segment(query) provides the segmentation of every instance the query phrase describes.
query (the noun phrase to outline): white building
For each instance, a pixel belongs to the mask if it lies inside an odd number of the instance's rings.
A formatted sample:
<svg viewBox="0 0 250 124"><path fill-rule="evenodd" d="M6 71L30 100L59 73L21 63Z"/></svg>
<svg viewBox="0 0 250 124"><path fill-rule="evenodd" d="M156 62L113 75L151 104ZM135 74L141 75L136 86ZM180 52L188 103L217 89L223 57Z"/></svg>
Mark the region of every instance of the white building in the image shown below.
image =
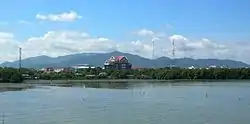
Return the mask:
<svg viewBox="0 0 250 124"><path fill-rule="evenodd" d="M72 67L75 69L82 69L95 68L94 66L87 64L79 64L75 66Z"/></svg>
<svg viewBox="0 0 250 124"><path fill-rule="evenodd" d="M189 69L195 69L195 67L194 66L190 66L190 67L187 68Z"/></svg>
<svg viewBox="0 0 250 124"><path fill-rule="evenodd" d="M218 67L214 65L210 65L209 68L216 68Z"/></svg>
<svg viewBox="0 0 250 124"><path fill-rule="evenodd" d="M64 68L55 68L54 71L55 72L59 73L60 72L64 71Z"/></svg>

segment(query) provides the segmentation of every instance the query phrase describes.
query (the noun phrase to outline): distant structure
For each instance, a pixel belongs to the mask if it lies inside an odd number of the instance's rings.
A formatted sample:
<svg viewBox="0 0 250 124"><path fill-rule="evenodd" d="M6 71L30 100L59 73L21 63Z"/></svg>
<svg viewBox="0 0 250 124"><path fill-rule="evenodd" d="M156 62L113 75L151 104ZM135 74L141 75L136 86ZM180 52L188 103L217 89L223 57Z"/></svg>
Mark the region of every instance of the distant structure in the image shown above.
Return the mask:
<svg viewBox="0 0 250 124"><path fill-rule="evenodd" d="M86 69L92 68L92 69L96 67L89 64L79 64L75 66L72 67L77 70Z"/></svg>
<svg viewBox="0 0 250 124"><path fill-rule="evenodd" d="M153 38L152 41L152 61L154 58L154 48L155 40L157 39Z"/></svg>
<svg viewBox="0 0 250 124"><path fill-rule="evenodd" d="M21 69L22 63L21 64L22 59L21 55L22 57L22 49L23 48L19 47L19 69Z"/></svg>
<svg viewBox="0 0 250 124"><path fill-rule="evenodd" d="M190 67L187 68L189 69L195 69L195 67L194 66L190 66Z"/></svg>
<svg viewBox="0 0 250 124"><path fill-rule="evenodd" d="M152 40L152 58L153 64L153 68L155 68L155 61L154 63L155 55L155 41L160 39L156 37L153 37Z"/></svg>
<svg viewBox="0 0 250 124"><path fill-rule="evenodd" d="M105 61L104 65L104 69L120 69L118 70L127 69L131 69L132 65L128 60L127 57L123 56L112 56L107 60Z"/></svg>
<svg viewBox="0 0 250 124"><path fill-rule="evenodd" d="M172 55L174 59L175 56L175 41L173 39L172 44Z"/></svg>
<svg viewBox="0 0 250 124"><path fill-rule="evenodd" d="M155 68L154 57L154 48L155 40L157 39L153 38L152 41L152 58L153 64L153 68Z"/></svg>
<svg viewBox="0 0 250 124"><path fill-rule="evenodd" d="M209 69L210 68L217 68L217 66L215 65L211 65L207 68Z"/></svg>
<svg viewBox="0 0 250 124"><path fill-rule="evenodd" d="M46 68L42 68L41 71L48 73L50 72L54 72L54 68L50 67Z"/></svg>
<svg viewBox="0 0 250 124"><path fill-rule="evenodd" d="M172 55L173 59L172 57L173 60L170 66L170 68L174 67L175 65L175 61L174 63L175 59L174 61L175 57L175 50L176 52L175 47L175 41L173 39L172 44Z"/></svg>
<svg viewBox="0 0 250 124"><path fill-rule="evenodd" d="M54 73L64 72L68 72L72 71L72 68L67 67L69 68L56 68L52 67L48 67L46 68L41 68L43 69L39 70L45 73L51 73L56 72Z"/></svg>

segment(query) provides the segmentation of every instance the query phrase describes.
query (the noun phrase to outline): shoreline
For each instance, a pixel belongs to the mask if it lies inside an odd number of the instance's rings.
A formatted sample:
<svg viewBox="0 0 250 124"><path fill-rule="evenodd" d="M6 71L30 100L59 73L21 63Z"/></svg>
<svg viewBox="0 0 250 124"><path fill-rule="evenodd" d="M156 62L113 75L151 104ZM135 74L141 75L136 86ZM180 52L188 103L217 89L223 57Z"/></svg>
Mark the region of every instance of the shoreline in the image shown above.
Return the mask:
<svg viewBox="0 0 250 124"><path fill-rule="evenodd" d="M35 85L28 84L22 83L0 83L0 92L11 91L19 91L27 89L30 89L35 87Z"/></svg>
<svg viewBox="0 0 250 124"><path fill-rule="evenodd" d="M25 84L63 84L67 83L67 84L71 83L75 84L73 83L121 83L125 82L134 83L170 83L187 82L221 82L243 82L250 81L249 79L230 79L226 80L214 79L198 79L194 80L184 79L166 80L148 79L93 79L94 80L90 79L86 80L26 80L22 83Z"/></svg>
<svg viewBox="0 0 250 124"><path fill-rule="evenodd" d="M163 83L173 84L177 84L179 83L186 84L184 83L189 84L200 83L204 84L209 83L237 83L237 82L241 83L245 83L250 82L250 80L179 80L181 79L175 80L150 80L132 79L116 79L114 80L51 80L26 80L22 83L0 83L0 92L9 91L13 91L29 89L39 86L52 86L69 87L76 86L80 84L89 83L108 83L112 84L133 83L160 83L165 84Z"/></svg>

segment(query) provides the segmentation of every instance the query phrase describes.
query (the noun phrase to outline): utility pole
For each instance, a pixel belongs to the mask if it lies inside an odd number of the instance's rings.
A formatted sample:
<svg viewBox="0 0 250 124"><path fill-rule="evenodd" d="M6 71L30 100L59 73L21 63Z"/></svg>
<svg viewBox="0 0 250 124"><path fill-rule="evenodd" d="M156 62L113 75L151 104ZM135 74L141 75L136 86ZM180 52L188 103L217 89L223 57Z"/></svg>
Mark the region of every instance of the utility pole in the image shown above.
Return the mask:
<svg viewBox="0 0 250 124"><path fill-rule="evenodd" d="M22 58L21 59L22 54L22 49L23 48L19 47L19 71L21 71L21 70L22 62L21 64Z"/></svg>
<svg viewBox="0 0 250 124"><path fill-rule="evenodd" d="M152 42L152 58L153 64L153 68L155 68L155 65L154 60L155 62L154 57L154 49L155 39L153 37Z"/></svg>

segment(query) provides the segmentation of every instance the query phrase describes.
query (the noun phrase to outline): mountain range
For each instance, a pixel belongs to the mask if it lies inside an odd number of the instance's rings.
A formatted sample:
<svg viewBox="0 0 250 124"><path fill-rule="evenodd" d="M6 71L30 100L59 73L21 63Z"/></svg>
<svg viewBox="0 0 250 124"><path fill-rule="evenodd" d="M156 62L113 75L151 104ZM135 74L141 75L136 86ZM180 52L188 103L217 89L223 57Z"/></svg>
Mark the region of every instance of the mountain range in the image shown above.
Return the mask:
<svg viewBox="0 0 250 124"><path fill-rule="evenodd" d="M199 59L185 58L171 59L167 57L161 57L153 60L136 55L131 54L127 53L123 53L118 51L113 51L115 52L105 53L85 53L69 55L56 57L54 58L46 56L40 56L28 58L22 60L22 67L29 68L34 68L55 67L66 67L73 66L79 64L90 64L94 66L98 66L102 67L104 62L109 58L112 56L126 56L131 63L132 63L133 67L144 68L149 68L154 67L159 68L168 67L173 64L177 67L188 67L192 66L197 67L207 67L212 65L219 66L224 66L232 68L246 67L250 67L250 65L247 64L239 61L230 60L226 59L222 60L218 59ZM12 62L7 62L0 64L0 66L5 67L18 67L19 63L19 61L16 61Z"/></svg>

